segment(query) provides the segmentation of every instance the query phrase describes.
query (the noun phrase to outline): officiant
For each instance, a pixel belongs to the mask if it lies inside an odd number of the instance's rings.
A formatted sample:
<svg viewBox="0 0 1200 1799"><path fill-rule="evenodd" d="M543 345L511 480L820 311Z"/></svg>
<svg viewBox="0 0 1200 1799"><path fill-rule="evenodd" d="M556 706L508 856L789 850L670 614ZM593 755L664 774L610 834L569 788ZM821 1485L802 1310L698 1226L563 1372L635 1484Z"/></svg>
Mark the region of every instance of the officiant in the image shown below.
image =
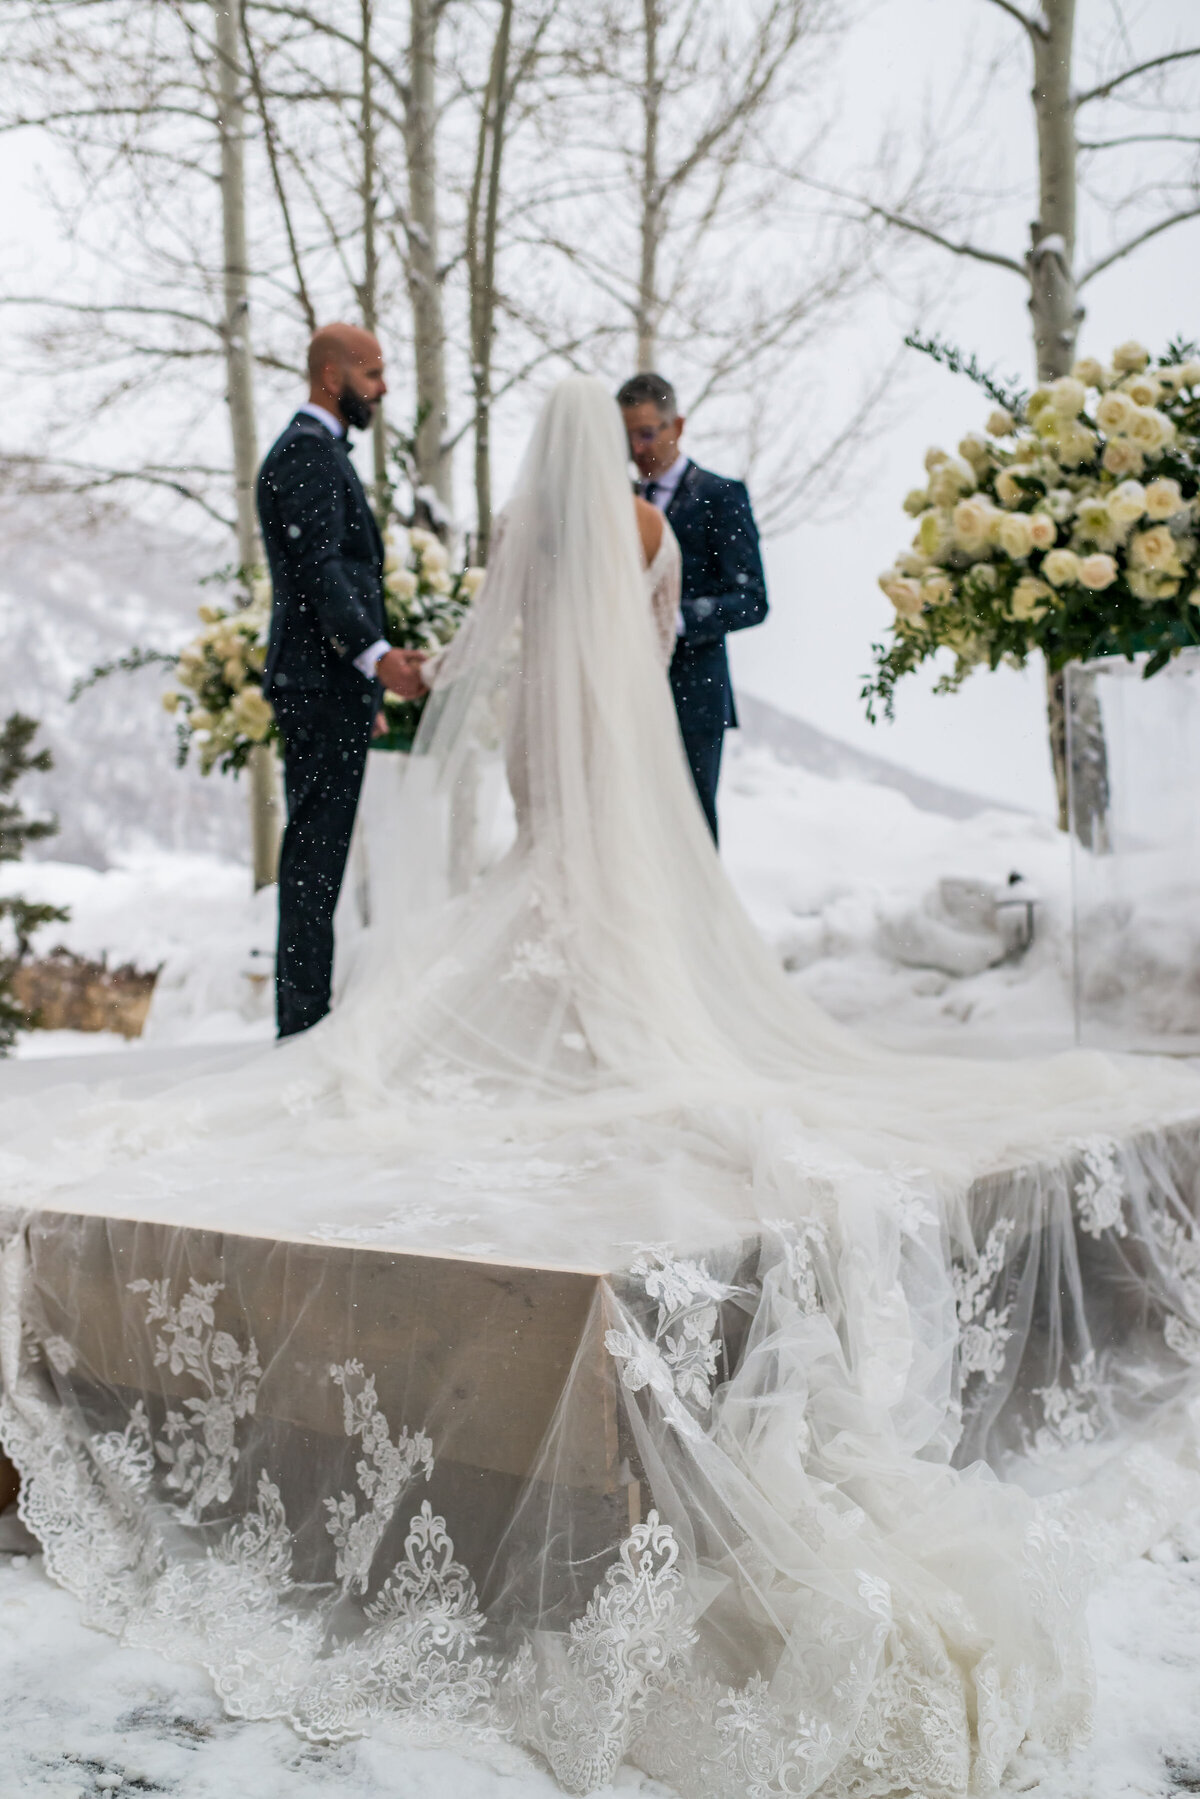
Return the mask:
<svg viewBox="0 0 1200 1799"><path fill-rule="evenodd" d="M768 606L758 533L745 484L701 469L679 448L684 427L673 386L660 376L647 371L628 380L618 392L632 456L640 474L639 493L666 514L681 547L682 593L678 638L670 666L670 680L684 747L699 799L715 842L718 836L716 801L725 730L738 724L725 643L726 634L760 624L767 615Z"/></svg>
<svg viewBox="0 0 1200 1799"><path fill-rule="evenodd" d="M384 541L349 452L348 431L368 429L386 390L382 349L371 333L336 323L315 332L308 352L309 396L270 450L260 470L256 498L273 588L273 612L262 689L273 705L282 740L287 821L280 854L276 991L278 1035L289 1036L315 1024L329 1011L334 949L333 917L344 873L381 686L409 700L423 692L419 656L389 646L384 633Z"/></svg>

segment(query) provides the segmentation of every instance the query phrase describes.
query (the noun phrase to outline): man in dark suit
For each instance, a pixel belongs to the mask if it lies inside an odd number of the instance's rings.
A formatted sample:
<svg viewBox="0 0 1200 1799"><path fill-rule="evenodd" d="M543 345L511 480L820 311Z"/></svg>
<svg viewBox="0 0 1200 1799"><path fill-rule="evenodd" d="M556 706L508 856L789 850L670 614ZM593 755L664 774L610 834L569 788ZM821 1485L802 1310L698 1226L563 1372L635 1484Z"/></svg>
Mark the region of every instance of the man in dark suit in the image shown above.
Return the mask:
<svg viewBox="0 0 1200 1799"><path fill-rule="evenodd" d="M274 708L282 739L287 820L280 858L276 994L279 1037L309 1028L329 1011L333 957L333 926L381 684L410 699L421 693L420 658L388 646L384 633L383 541L347 447L348 428L366 429L386 390L381 347L371 335L353 326L333 325L316 332L309 348L310 395L264 459L257 486L259 518L273 585L273 613L262 687Z"/></svg>
<svg viewBox="0 0 1200 1799"><path fill-rule="evenodd" d="M702 470L679 450L684 425L672 386L657 374L643 373L626 382L617 395L624 416L632 456L642 478L638 491L667 514L682 551L682 597L678 639L670 667L670 679L685 750L700 802L715 841L718 835L716 798L725 730L737 724L725 639L727 633L760 624L769 610L758 536L745 484Z"/></svg>

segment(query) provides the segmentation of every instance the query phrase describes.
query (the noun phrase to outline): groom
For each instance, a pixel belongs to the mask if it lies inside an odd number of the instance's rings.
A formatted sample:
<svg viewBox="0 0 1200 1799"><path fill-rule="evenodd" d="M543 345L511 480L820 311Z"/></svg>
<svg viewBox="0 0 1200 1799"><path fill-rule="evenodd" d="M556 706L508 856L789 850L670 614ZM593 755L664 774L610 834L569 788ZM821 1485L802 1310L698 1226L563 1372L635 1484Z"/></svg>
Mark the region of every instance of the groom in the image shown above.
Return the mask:
<svg viewBox="0 0 1200 1799"><path fill-rule="evenodd" d="M769 610L756 527L745 485L698 468L679 448L684 425L672 386L656 373L640 373L625 383L617 397L623 413L632 457L642 478L638 492L668 516L682 552L682 599L678 638L670 667L670 679L686 756L714 842L718 836L716 798L725 730L737 724L725 642L726 634L761 623Z"/></svg>
<svg viewBox="0 0 1200 1799"><path fill-rule="evenodd" d="M258 475L258 512L273 586L273 612L262 688L274 708L282 740L287 820L280 857L276 1000L278 1034L282 1038L311 1027L329 1011L333 957L333 916L344 872L381 684L407 700L423 692L419 656L389 647L384 634L383 540L348 450L348 429L366 430L386 390L381 347L369 332L338 323L316 331L308 351L309 396L269 452Z"/></svg>

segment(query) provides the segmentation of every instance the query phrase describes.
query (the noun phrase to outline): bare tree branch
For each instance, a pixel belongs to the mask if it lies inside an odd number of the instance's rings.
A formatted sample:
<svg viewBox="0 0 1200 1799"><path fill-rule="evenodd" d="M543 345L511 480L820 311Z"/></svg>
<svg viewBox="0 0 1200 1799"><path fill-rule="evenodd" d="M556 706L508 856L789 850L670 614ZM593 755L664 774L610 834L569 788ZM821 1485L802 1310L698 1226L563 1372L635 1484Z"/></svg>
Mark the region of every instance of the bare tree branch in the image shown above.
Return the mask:
<svg viewBox="0 0 1200 1799"><path fill-rule="evenodd" d="M1087 91L1074 95L1072 103L1076 110L1094 100L1108 97L1123 84L1155 69L1200 56L1200 46L1174 51L1151 58L1129 68L1107 81Z"/></svg>
<svg viewBox="0 0 1200 1799"><path fill-rule="evenodd" d="M991 2L1017 21L1032 38L1038 39L1046 36L1045 28L1039 20L1029 17L1011 0L991 0Z"/></svg>
<svg viewBox="0 0 1200 1799"><path fill-rule="evenodd" d="M1098 260L1078 278L1077 287L1082 288L1096 276L1147 242L1178 224L1200 216L1200 200L1197 203L1159 220Z"/></svg>

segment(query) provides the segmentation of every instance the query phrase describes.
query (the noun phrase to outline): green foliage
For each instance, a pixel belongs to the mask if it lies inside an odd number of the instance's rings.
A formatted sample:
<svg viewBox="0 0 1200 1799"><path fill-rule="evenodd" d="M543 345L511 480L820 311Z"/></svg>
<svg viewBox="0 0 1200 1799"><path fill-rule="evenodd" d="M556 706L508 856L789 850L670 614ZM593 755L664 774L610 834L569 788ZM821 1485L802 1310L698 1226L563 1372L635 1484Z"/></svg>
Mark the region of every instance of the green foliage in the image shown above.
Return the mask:
<svg viewBox="0 0 1200 1799"><path fill-rule="evenodd" d="M914 331L905 336L904 342L906 346L926 355L951 372L963 374L1019 420L1023 418L1029 396L1028 391L1015 385L1015 378L1010 378L1008 384L980 366L974 353L968 354L936 337L924 338Z"/></svg>
<svg viewBox="0 0 1200 1799"><path fill-rule="evenodd" d="M177 659L172 653L135 645L129 652L108 662L96 665L86 675L76 680L71 689L68 698L72 704L85 692L113 674L119 672L132 673L149 666L162 665L174 667Z"/></svg>
<svg viewBox="0 0 1200 1799"><path fill-rule="evenodd" d="M19 802L12 797L17 782L28 773L46 771L52 764L48 750L33 751L32 746L38 727L37 721L15 711L0 728L0 862L20 861L28 844L53 836L57 829L56 821L28 817ZM32 936L46 923L67 921L68 913L60 908L29 902L15 895L0 897L0 916L11 939L11 948L0 956L0 1056L9 1054L18 1031L36 1022L25 1015L13 997L11 986L14 974L30 953Z"/></svg>

